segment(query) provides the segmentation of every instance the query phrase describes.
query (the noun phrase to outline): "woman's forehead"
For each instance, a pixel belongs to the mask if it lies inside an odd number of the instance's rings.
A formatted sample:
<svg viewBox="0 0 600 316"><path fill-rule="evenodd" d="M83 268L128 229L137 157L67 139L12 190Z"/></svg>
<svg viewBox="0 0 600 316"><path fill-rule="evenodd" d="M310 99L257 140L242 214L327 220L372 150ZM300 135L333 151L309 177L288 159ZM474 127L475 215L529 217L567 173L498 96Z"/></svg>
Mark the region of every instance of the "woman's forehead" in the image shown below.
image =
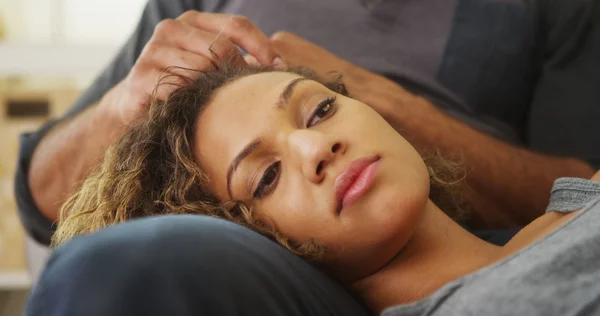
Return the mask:
<svg viewBox="0 0 600 316"><path fill-rule="evenodd" d="M219 133L211 137L222 138L224 132L235 135L237 131L243 133L268 120L270 115L274 114L283 91L289 83L302 77L294 73L280 72L268 72L243 77L226 84L216 92L200 117L198 127L209 134Z"/></svg>
<svg viewBox="0 0 600 316"><path fill-rule="evenodd" d="M231 81L215 91L214 95L209 105L214 105L219 106L221 102L225 102L227 104L231 103L231 99L246 100L256 99L258 97L268 97L272 94L276 94L281 92L287 82L301 76L297 74L288 72L267 72L250 75Z"/></svg>

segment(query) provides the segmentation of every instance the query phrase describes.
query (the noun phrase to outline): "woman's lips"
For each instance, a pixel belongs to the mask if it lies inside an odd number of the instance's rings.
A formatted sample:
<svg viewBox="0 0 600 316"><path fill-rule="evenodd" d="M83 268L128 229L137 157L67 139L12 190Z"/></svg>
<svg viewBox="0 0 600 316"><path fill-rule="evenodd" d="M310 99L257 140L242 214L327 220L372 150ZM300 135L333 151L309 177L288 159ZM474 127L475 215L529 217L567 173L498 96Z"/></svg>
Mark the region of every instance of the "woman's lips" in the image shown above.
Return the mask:
<svg viewBox="0 0 600 316"><path fill-rule="evenodd" d="M334 186L337 205L337 212L339 213L343 208L352 203L365 193L373 182L380 159L379 155L369 157L361 158L351 162L341 174L336 178Z"/></svg>

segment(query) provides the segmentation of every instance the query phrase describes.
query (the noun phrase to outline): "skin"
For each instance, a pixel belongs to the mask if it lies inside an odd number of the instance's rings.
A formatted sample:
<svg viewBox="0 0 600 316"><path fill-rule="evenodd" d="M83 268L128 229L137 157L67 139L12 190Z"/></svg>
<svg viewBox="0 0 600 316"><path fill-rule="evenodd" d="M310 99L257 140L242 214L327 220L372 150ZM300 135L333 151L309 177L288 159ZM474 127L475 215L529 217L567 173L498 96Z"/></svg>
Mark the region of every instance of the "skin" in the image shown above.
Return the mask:
<svg viewBox="0 0 600 316"><path fill-rule="evenodd" d="M326 246L326 253L323 262L332 274L355 290L377 313L390 306L423 299L448 282L496 262L514 253L553 230L576 213L564 214L552 212L540 217L525 228L503 247L494 246L475 237L454 222L429 200L429 180L426 168L417 151L372 108L358 101L338 95L328 111L321 107L316 120L312 114L320 102L336 94L314 81L305 80L297 83L286 106L281 109L281 95L288 84L300 77L296 73L270 72L243 77L227 84L217 91L199 118L194 141L194 154L199 165L208 175L208 187L220 200L239 200L252 208L253 216L264 219L280 232L297 241L317 240ZM373 183L360 198L337 213L334 192L334 180L352 160L373 155L382 157ZM262 139L261 145L241 162L231 176L230 190L227 183L228 171L235 158L256 139ZM257 199L253 194L262 179L267 185L266 193ZM262 178L273 164L281 166L268 177ZM222 132L227 125L227 133Z"/></svg>

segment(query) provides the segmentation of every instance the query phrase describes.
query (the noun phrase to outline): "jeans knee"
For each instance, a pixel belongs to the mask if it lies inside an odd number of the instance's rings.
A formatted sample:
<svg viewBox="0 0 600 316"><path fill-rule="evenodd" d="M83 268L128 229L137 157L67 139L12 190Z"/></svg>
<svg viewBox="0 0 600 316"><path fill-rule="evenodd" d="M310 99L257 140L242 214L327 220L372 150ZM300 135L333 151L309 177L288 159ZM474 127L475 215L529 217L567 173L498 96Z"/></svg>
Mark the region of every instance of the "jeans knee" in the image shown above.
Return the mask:
<svg viewBox="0 0 600 316"><path fill-rule="evenodd" d="M87 236L78 237L57 249L50 259L47 267L31 295L28 307L28 315L115 315L227 315L246 310L252 315L323 315L327 314L366 315L362 306L338 284L300 258L266 238L241 226L220 219L190 215L152 217L113 226Z"/></svg>
<svg viewBox="0 0 600 316"><path fill-rule="evenodd" d="M55 250L48 265L49 270L58 269L62 273L76 274L81 273L96 273L103 271L103 279L109 279L113 273L119 276L127 271L129 277L144 273L148 270L165 272L165 269L180 269L186 265L194 265L197 272L201 267L219 263L218 267L222 268L228 257L246 251L252 251L251 245L260 244L259 249L278 248L278 246L259 235L245 228L223 220L204 216L184 215L176 216L159 216L137 220L109 227L93 234L76 238Z"/></svg>
<svg viewBox="0 0 600 316"><path fill-rule="evenodd" d="M113 308L123 302L124 297L133 300L168 300L169 296L185 296L187 292L199 295L202 290L209 290L212 283L226 283L228 276L222 271L229 260L223 258L244 244L233 241L250 240L261 237L241 227L225 221L202 216L161 216L132 221L110 227L90 235L77 237L56 249L52 255L39 281L32 292L27 314L36 315L61 315L76 314L85 310L85 315L90 315L89 310L102 311L105 316L115 312L106 308ZM170 303L168 312L171 313L176 306ZM209 282L203 286L197 286L203 279Z"/></svg>

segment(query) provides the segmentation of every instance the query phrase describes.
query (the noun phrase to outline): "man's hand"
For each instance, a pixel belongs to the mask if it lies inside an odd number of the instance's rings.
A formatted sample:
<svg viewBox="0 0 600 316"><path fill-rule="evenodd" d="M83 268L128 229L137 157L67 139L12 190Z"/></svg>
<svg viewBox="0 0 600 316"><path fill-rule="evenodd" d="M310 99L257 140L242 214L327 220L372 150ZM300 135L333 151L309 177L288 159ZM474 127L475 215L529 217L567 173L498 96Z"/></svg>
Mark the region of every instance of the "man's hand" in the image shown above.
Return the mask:
<svg viewBox="0 0 600 316"><path fill-rule="evenodd" d="M205 13L194 11L188 11L177 18L164 20L157 25L151 38L142 51L140 56L126 78L108 92L98 106L111 116L125 124L147 112L146 106L151 97L165 99L178 85L186 83L179 77L170 75L182 75L194 80L203 71L217 67L224 60L235 63L245 63L238 49L242 48L263 65L278 65L278 59L267 38L250 20L244 17L225 14ZM164 83L154 90L159 82Z"/></svg>
<svg viewBox="0 0 600 316"><path fill-rule="evenodd" d="M333 73L344 73L353 71L357 67L335 55L329 52L325 49L294 34L282 31L274 34L270 38L272 46L283 59L288 66L300 66L307 67L317 72L318 76L325 77Z"/></svg>
<svg viewBox="0 0 600 316"><path fill-rule="evenodd" d="M401 119L409 116L413 120L417 120L422 116L428 116L433 107L430 103L419 97L412 94L391 80L353 64L331 53L325 49L292 33L281 31L272 35L270 39L271 45L287 65L308 67L316 72L318 76L325 79L334 77L341 74L343 82L351 97L372 107L392 125L397 127ZM247 61L255 62L252 57L246 57ZM382 98L391 102L379 102Z"/></svg>

